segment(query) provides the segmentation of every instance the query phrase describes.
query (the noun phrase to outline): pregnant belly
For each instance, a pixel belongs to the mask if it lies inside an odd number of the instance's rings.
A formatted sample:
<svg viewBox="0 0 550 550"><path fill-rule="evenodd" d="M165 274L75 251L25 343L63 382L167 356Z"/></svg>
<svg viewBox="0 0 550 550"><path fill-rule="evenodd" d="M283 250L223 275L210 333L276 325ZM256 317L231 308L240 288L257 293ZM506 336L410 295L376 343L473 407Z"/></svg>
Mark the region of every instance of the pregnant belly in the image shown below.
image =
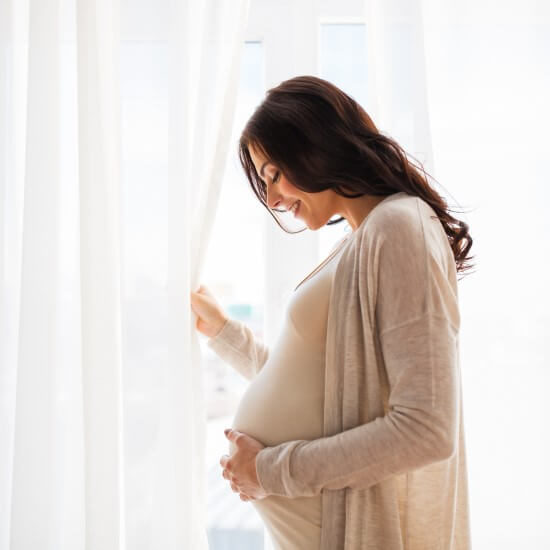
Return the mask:
<svg viewBox="0 0 550 550"><path fill-rule="evenodd" d="M251 436L266 446L274 446L287 441L298 440L313 440L323 436L324 375L324 353L310 353L302 346L290 346L277 347L260 372L251 382L241 400L233 421L233 428ZM321 496L292 498L276 495L270 495L262 499L251 501L270 533L274 550L318 550L320 546L321 526ZM233 454L236 449L233 442L229 442L229 454ZM286 339L286 343L293 344L292 339Z"/></svg>
<svg viewBox="0 0 550 550"><path fill-rule="evenodd" d="M294 346L288 346L284 348L275 349L263 368L249 385L240 402L233 421L233 429L245 433L258 440L265 446L274 446L286 441L301 439L312 440L323 436L324 372L324 353L309 353ZM230 455L235 449L233 442L228 442Z"/></svg>

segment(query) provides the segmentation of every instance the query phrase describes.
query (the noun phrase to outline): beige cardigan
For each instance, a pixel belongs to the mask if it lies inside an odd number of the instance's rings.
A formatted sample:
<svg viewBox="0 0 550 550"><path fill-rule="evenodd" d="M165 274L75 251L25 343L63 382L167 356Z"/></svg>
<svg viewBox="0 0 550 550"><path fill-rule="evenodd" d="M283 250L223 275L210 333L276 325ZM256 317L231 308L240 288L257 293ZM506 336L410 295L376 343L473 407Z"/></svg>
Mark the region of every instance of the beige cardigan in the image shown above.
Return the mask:
<svg viewBox="0 0 550 550"><path fill-rule="evenodd" d="M444 230L431 207L425 201L402 192L391 195L378 204L348 238L336 267L329 305L326 348L324 422L324 437L311 441L298 439L263 449L257 456L256 465L259 482L267 493L291 497L322 495L321 550L470 550L468 491L459 358L459 312L455 261ZM249 380L264 366L270 351L244 323L231 319L208 345Z"/></svg>

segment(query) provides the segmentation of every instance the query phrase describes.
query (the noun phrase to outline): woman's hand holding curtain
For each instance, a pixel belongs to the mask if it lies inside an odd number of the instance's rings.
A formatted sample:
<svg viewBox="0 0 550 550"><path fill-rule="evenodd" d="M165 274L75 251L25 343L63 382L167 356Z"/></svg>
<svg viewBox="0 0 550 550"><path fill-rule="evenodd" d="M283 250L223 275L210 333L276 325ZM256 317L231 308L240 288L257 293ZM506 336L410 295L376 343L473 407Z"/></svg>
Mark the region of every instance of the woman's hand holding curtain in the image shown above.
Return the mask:
<svg viewBox="0 0 550 550"><path fill-rule="evenodd" d="M200 332L206 336L211 338L217 335L223 327L227 320L227 316L206 285L200 285L198 291L191 291L191 308L197 316L196 327Z"/></svg>

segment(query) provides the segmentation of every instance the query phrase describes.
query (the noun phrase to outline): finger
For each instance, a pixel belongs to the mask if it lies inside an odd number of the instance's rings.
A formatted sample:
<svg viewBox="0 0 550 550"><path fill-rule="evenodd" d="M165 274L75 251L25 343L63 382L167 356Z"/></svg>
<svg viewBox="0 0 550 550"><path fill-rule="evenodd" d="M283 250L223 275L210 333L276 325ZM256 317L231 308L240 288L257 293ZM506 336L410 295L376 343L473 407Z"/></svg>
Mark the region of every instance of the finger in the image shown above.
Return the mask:
<svg viewBox="0 0 550 550"><path fill-rule="evenodd" d="M231 485L231 489L235 492L239 492L239 490L237 486L236 487L235 483L231 482L230 485Z"/></svg>
<svg viewBox="0 0 550 550"><path fill-rule="evenodd" d="M228 462L229 455L224 454L220 459L220 462L219 462L222 467L226 468L227 460Z"/></svg>
<svg viewBox="0 0 550 550"><path fill-rule="evenodd" d="M232 480L232 476L231 475L228 471L224 469L222 473L222 477L223 477L228 480Z"/></svg>
<svg viewBox="0 0 550 550"><path fill-rule="evenodd" d="M241 500L246 501L248 501L249 500L247 496L242 494L240 496Z"/></svg>
<svg viewBox="0 0 550 550"><path fill-rule="evenodd" d="M201 285L200 288L200 292L205 295L212 296L212 294L209 289L206 285Z"/></svg>
<svg viewBox="0 0 550 550"><path fill-rule="evenodd" d="M238 431L229 428L225 430L224 429L224 433L228 439L236 444L241 441L241 439L246 435Z"/></svg>

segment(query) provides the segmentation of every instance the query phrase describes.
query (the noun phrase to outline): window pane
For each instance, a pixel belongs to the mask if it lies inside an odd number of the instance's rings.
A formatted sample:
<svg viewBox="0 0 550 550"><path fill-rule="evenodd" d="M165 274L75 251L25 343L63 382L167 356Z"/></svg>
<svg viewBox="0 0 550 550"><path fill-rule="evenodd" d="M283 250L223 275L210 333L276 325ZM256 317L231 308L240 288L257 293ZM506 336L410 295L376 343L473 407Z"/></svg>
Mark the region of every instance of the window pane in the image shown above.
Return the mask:
<svg viewBox="0 0 550 550"><path fill-rule="evenodd" d="M319 75L330 81L342 89L366 108L367 104L367 48L366 25L362 23L329 23L320 25Z"/></svg>

